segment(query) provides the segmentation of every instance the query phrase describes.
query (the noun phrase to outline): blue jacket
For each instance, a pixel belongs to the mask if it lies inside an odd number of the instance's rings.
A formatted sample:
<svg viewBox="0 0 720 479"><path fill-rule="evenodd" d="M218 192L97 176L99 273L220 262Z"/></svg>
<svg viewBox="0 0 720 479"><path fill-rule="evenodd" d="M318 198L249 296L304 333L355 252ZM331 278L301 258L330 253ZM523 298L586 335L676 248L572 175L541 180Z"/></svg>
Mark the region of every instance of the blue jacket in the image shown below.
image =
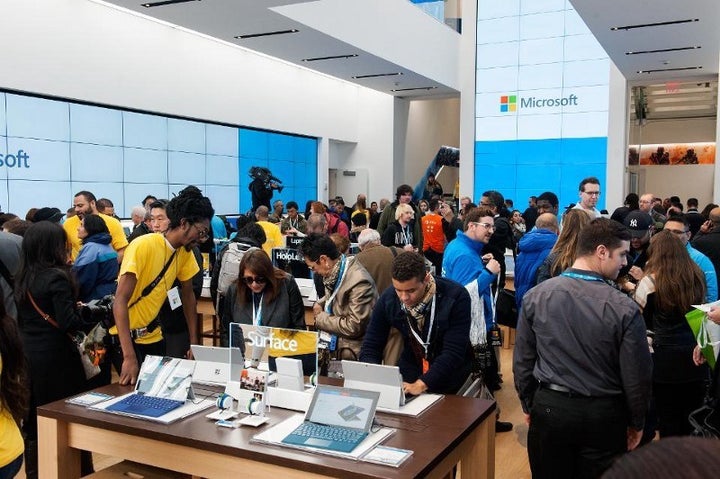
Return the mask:
<svg viewBox="0 0 720 479"><path fill-rule="evenodd" d="M111 238L108 233L99 233L84 239L83 244L72 268L78 281L80 289L80 300L84 302L101 298L105 295L115 293L119 269L118 256L114 249L110 246Z"/></svg>
<svg viewBox="0 0 720 479"><path fill-rule="evenodd" d="M442 276L452 280L464 286L474 280L478 282L478 291L482 291L486 328L488 332L492 326L493 310L493 303L491 291L491 286L498 276L489 271L482 262L482 251L484 243L475 241L466 236L464 232L458 231L456 238L448 244L444 252L442 267Z"/></svg>
<svg viewBox="0 0 720 479"><path fill-rule="evenodd" d="M534 229L524 235L521 239L519 243L520 252L516 260L514 275L515 297L517 305L519 310L521 306L523 295L531 288L537 284L537 271L540 266L548 255L557 241L558 235L554 232L544 229Z"/></svg>
<svg viewBox="0 0 720 479"><path fill-rule="evenodd" d="M704 254L691 246L691 245L688 241L686 247L691 258L698 266L702 271L705 277L706 285L706 302L715 302L718 298L718 288L717 275L713 264L709 258Z"/></svg>
<svg viewBox="0 0 720 479"><path fill-rule="evenodd" d="M378 364L382 362L384 350L390 330L394 327L399 331L403 339L403 349L398 363L403 381L412 383L421 378L428 387L430 393L455 394L470 374L473 356L469 338L470 328L470 299L466 289L449 280L435 276L436 290L435 315L428 350L427 357L430 367L426 373L422 374L422 365L418 363L411 346L413 339L405 313L394 289L390 287L384 291L374 308L363 341L359 357L360 361ZM427 337L430 320L427 314L421 334L423 341Z"/></svg>

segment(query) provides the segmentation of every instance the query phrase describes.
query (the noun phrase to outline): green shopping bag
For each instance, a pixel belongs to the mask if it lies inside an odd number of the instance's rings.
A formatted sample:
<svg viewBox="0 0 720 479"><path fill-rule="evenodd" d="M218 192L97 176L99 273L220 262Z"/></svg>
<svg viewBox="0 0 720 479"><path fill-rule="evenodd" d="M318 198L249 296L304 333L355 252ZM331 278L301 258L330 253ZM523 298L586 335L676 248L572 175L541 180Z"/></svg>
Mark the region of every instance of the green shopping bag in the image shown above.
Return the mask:
<svg viewBox="0 0 720 479"><path fill-rule="evenodd" d="M706 313L698 309L694 309L685 315L687 321L695 337L703 355L711 368L714 369L716 361L713 345L711 343L710 337L706 327L707 322Z"/></svg>

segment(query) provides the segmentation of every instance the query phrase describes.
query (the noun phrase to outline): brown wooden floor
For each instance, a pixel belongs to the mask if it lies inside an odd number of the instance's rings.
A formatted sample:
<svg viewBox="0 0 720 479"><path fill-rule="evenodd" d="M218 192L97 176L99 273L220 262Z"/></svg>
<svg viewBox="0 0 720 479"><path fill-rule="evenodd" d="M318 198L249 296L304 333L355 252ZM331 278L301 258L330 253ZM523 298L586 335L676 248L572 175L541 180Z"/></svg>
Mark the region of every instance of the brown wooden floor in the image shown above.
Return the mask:
<svg viewBox="0 0 720 479"><path fill-rule="evenodd" d="M512 347L508 349L501 349L501 367L504 382L502 389L496 392L496 398L501 409L501 420L511 422L515 425L513 431L496 435L496 441L495 478L500 479L530 479L530 474L526 446L527 428L513 383L512 368ZM99 470L120 462L120 459L95 453L94 458L95 469ZM211 329L210 316L205 316L205 330ZM25 479L24 471L21 470L15 479ZM212 339L205 338L203 342L207 345L212 345ZM115 375L112 380L118 381Z"/></svg>

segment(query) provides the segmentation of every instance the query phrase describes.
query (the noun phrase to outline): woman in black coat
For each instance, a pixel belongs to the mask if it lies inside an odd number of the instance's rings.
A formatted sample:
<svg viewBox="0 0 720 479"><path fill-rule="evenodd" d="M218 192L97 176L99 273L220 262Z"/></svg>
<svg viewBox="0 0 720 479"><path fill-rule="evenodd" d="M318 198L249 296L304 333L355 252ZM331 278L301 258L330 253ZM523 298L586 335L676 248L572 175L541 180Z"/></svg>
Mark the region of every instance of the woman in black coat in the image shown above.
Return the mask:
<svg viewBox="0 0 720 479"><path fill-rule="evenodd" d="M23 239L20 270L15 281L15 296L18 308L18 321L30 370L30 409L27 421L23 425L26 438L25 461L26 475L29 479L37 477L37 407L82 392L85 384L85 376L80 356L74 343L68 334L82 329L82 321L77 306L78 295L77 287L70 272L66 233L60 225L46 221L41 221L29 227ZM92 472L92 460L89 453L83 453L83 475ZM58 326L52 324L42 316L47 314Z"/></svg>

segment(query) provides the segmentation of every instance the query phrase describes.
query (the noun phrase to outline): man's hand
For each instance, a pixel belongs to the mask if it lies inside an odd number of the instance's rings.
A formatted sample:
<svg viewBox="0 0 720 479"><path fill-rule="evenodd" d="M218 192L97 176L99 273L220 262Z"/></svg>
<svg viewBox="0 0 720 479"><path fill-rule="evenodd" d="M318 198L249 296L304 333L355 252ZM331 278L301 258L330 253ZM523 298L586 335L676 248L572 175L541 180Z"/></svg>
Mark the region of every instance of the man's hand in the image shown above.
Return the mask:
<svg viewBox="0 0 720 479"><path fill-rule="evenodd" d="M418 379L413 383L407 383L403 382L403 392L407 394L415 395L419 395L423 393L428 389L426 384L422 380Z"/></svg>
<svg viewBox="0 0 720 479"><path fill-rule="evenodd" d="M122 385L135 385L139 372L139 368L137 359L133 353L132 356L125 357L123 360L120 376L119 383Z"/></svg>
<svg viewBox="0 0 720 479"><path fill-rule="evenodd" d="M632 266L629 271L628 274L633 277L636 281L640 281L644 276L644 272L641 268L636 266Z"/></svg>
<svg viewBox="0 0 720 479"><path fill-rule="evenodd" d="M501 269L500 263L496 260L495 259L491 259L486 263L486 268L492 273L496 275L500 273Z"/></svg>
<svg viewBox="0 0 720 479"><path fill-rule="evenodd" d="M702 234L706 234L708 233L713 229L713 225L712 221L708 220L703 223L700 228L700 232L704 233Z"/></svg>
<svg viewBox="0 0 720 479"><path fill-rule="evenodd" d="M708 319L716 324L720 325L720 308L718 308L712 307L708 313L707 314Z"/></svg>
<svg viewBox="0 0 720 479"><path fill-rule="evenodd" d="M643 430L636 430L631 428L627 428L627 450L630 451L634 450L639 444L643 434Z"/></svg>
<svg viewBox="0 0 720 479"><path fill-rule="evenodd" d="M529 426L531 422L531 418L530 414L526 413L524 413L525 419L525 423Z"/></svg>
<svg viewBox="0 0 720 479"><path fill-rule="evenodd" d="M323 311L323 307L318 303L316 301L313 306L313 313L315 317Z"/></svg>

